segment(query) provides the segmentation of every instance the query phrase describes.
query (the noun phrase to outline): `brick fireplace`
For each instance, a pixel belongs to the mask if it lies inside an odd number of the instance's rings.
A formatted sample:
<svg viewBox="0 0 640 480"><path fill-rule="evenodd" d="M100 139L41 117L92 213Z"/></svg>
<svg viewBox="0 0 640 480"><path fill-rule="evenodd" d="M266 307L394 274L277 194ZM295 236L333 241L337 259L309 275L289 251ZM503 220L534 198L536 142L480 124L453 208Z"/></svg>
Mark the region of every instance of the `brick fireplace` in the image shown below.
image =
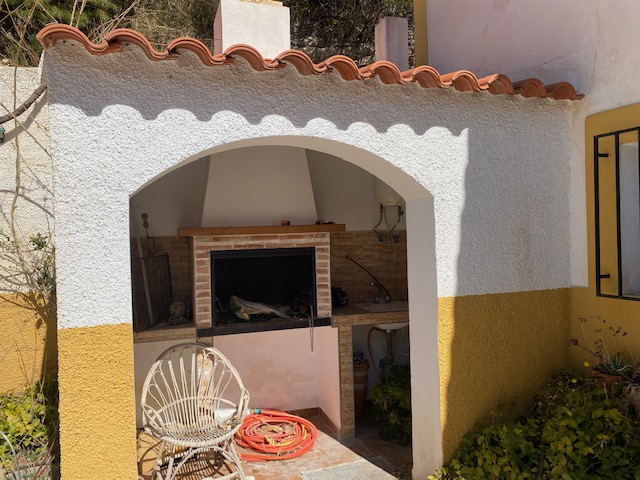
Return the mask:
<svg viewBox="0 0 640 480"><path fill-rule="evenodd" d="M319 322L316 326L329 325L331 314L330 261L330 231L344 231L344 225L310 225L308 226L234 227L179 229L178 236L190 238L193 282L193 310L195 326L199 337L213 336L214 330L214 308L212 288L212 252L247 250L314 248L315 254L315 317Z"/></svg>

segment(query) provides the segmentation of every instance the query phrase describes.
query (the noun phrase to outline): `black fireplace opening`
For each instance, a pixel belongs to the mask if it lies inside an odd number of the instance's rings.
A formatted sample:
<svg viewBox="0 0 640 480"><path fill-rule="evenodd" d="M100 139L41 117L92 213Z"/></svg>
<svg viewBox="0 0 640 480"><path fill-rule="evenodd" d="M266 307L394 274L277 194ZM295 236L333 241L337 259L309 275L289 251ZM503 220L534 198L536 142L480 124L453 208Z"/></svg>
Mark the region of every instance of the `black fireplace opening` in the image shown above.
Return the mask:
<svg viewBox="0 0 640 480"><path fill-rule="evenodd" d="M311 247L297 248L256 249L215 251L211 252L211 276L213 335L309 327L312 322L315 326L330 325L330 319L317 319L315 248Z"/></svg>

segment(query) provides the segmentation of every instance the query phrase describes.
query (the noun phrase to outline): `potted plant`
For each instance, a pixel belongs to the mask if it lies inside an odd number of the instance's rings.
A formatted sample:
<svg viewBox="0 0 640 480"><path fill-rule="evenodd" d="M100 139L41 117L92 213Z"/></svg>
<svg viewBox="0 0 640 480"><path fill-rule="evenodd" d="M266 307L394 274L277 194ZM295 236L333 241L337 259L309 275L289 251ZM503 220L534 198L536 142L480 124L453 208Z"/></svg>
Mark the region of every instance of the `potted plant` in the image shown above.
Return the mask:
<svg viewBox="0 0 640 480"><path fill-rule="evenodd" d="M607 325L606 320L598 316L592 318L597 324L595 331L595 339L592 344L588 341L584 326L589 322L586 318L579 318L584 339L582 343L576 338L570 338L569 343L589 353L595 360L592 371L592 378L601 386L610 389L616 384L621 383L633 373L632 363L627 362L624 355L620 349L626 347L631 357L634 357L626 340L627 332L619 326ZM589 368L590 363L586 361L584 365Z"/></svg>

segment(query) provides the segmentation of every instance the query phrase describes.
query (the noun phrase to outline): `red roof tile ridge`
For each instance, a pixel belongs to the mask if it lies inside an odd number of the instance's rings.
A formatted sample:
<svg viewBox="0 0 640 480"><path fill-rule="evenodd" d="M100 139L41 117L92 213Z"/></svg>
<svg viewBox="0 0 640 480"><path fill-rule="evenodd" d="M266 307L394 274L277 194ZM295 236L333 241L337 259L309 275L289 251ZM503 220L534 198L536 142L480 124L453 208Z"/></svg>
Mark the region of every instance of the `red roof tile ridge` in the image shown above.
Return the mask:
<svg viewBox="0 0 640 480"><path fill-rule="evenodd" d="M212 55L208 47L203 43L193 38L183 37L172 41L167 46L167 50L172 53L178 53L179 50L185 50L189 51L197 56L203 64L210 66L227 64L233 62L233 60L228 58L223 54Z"/></svg>
<svg viewBox="0 0 640 480"><path fill-rule="evenodd" d="M254 47L244 44L233 45L222 54L212 54L206 45L193 38L179 38L169 43L164 51L157 51L145 36L137 31L129 29L116 29L106 35L102 43L94 43L77 28L63 24L52 24L45 27L38 33L37 38L45 49L52 47L59 41L75 40L93 55L100 55L122 51L123 44L130 43L139 47L150 60L156 61L174 59L184 50L191 52L205 65L215 66L233 63L236 57L242 57L255 71L265 71L278 69L290 64L302 75L317 75L337 71L344 80L364 80L377 77L385 84L396 84L401 85L417 82L422 88L448 88L452 86L457 90L478 92L485 91L494 94L521 95L525 97L549 98L559 100L574 100L583 98L569 82L562 82L546 85L536 78L513 82L504 74L494 74L479 79L469 70L460 70L442 75L434 67L423 65L402 72L393 62L381 60L360 68L351 58L341 55L335 55L317 64L304 52L297 50L286 50L274 59L265 59Z"/></svg>
<svg viewBox="0 0 640 480"><path fill-rule="evenodd" d="M65 24L51 24L46 26L38 32L37 39L45 49L54 46L58 41L75 40L84 46L87 51L94 55L99 55L119 51L121 50L121 45L117 44L111 44L105 40L99 44L95 44L80 30Z"/></svg>
<svg viewBox="0 0 640 480"><path fill-rule="evenodd" d="M370 78L377 75L384 84L403 84L410 83L412 80L405 79L402 75L400 69L392 62L384 60L380 60L359 69L361 75L365 78Z"/></svg>
<svg viewBox="0 0 640 480"><path fill-rule="evenodd" d="M260 54L258 50L251 46L246 44L237 44L231 46L225 50L224 55L228 58L240 57L246 60L254 70L259 71L272 70L283 66L278 60L266 59Z"/></svg>
<svg viewBox="0 0 640 480"><path fill-rule="evenodd" d="M275 58L277 61L291 64L295 67L299 74L304 75L312 75L324 73L329 69L326 65L315 64L307 54L299 50L294 50L290 49L283 52Z"/></svg>
<svg viewBox="0 0 640 480"><path fill-rule="evenodd" d="M135 45L142 49L145 54L149 59L154 61L175 58L175 55L172 55L168 49L160 52L156 50L145 36L139 32L135 30L124 28L119 28L110 32L105 35L105 41L109 44L123 44L130 43Z"/></svg>
<svg viewBox="0 0 640 480"><path fill-rule="evenodd" d="M335 55L318 64L319 67L328 67L328 71L335 69L341 76L345 80L362 80L363 78L357 65L351 58L343 55Z"/></svg>
<svg viewBox="0 0 640 480"><path fill-rule="evenodd" d="M509 78L505 75L501 74L494 74L479 79L477 80L479 85L481 89L487 89L490 93L495 94L503 94L514 95L515 91L513 84Z"/></svg>
<svg viewBox="0 0 640 480"><path fill-rule="evenodd" d="M402 73L404 79L418 82L418 84L424 88L445 88L450 86L452 82L444 82L439 72L431 66L423 65L424 66L419 66Z"/></svg>
<svg viewBox="0 0 640 480"><path fill-rule="evenodd" d="M546 89L550 97L557 100L566 99L570 100L577 99L581 99L585 96L576 92L575 87L571 83L567 82L556 82L558 83L549 84L545 86Z"/></svg>
<svg viewBox="0 0 640 480"><path fill-rule="evenodd" d="M543 83L538 79L534 78L530 78L515 82L513 84L516 92L525 97L542 97L544 98L548 96L546 89Z"/></svg>
<svg viewBox="0 0 640 480"><path fill-rule="evenodd" d="M460 70L441 75L443 82L449 82L459 91L471 91L478 92L489 89L480 85L476 76L471 72L467 70Z"/></svg>

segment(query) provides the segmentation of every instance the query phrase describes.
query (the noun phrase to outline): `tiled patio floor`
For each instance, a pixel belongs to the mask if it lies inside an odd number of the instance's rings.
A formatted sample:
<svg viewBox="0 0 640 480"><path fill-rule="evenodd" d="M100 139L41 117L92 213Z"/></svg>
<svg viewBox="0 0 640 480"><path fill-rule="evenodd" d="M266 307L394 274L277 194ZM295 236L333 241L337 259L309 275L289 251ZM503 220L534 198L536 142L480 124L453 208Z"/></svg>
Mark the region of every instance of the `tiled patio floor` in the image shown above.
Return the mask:
<svg viewBox="0 0 640 480"><path fill-rule="evenodd" d="M255 480L302 480L302 473L339 465L356 462L364 459L372 463L403 480L410 479L411 465L412 460L410 447L404 447L383 441L378 436L374 426L368 426L358 429L358 434L356 438L340 443L334 436L324 421L318 416L309 418L317 427L319 431L318 438L312 450L301 456L290 460L254 463L242 462L246 474L255 476ZM140 477L145 480L151 480L151 475Z"/></svg>

